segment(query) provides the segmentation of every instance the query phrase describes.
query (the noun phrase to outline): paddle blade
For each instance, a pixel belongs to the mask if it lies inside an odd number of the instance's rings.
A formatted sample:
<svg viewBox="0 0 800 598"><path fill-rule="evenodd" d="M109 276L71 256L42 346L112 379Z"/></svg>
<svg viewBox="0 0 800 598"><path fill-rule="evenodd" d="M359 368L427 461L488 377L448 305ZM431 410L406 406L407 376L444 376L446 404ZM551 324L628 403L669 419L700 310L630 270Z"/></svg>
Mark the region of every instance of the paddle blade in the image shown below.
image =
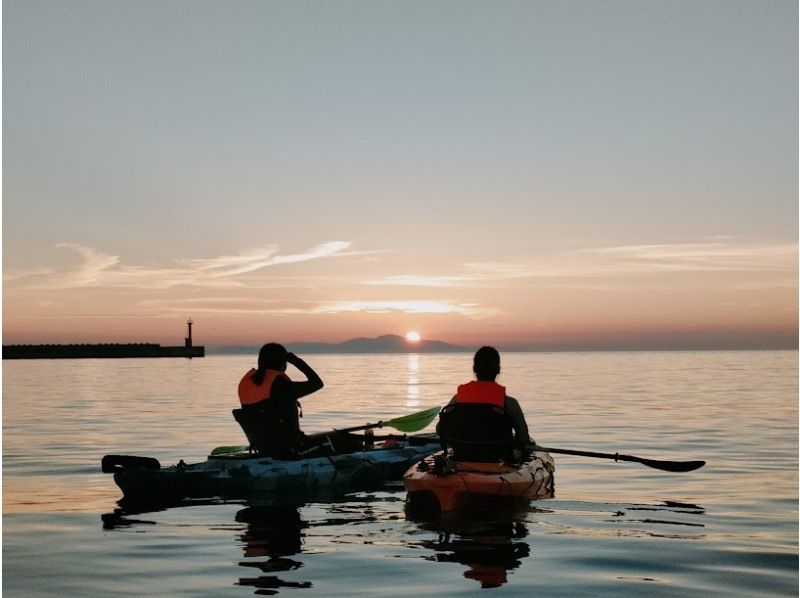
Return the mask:
<svg viewBox="0 0 800 598"><path fill-rule="evenodd" d="M646 466L663 471L674 472L691 472L704 466L706 462L702 460L690 461L669 461L645 459L638 459L638 461Z"/></svg>
<svg viewBox="0 0 800 598"><path fill-rule="evenodd" d="M383 426L387 426L406 433L419 431L428 426L437 416L441 408L437 406L429 409L393 419L383 422Z"/></svg>
<svg viewBox="0 0 800 598"><path fill-rule="evenodd" d="M213 449L210 454L211 456L215 456L224 454L237 453L246 451L249 448L246 446L221 446Z"/></svg>

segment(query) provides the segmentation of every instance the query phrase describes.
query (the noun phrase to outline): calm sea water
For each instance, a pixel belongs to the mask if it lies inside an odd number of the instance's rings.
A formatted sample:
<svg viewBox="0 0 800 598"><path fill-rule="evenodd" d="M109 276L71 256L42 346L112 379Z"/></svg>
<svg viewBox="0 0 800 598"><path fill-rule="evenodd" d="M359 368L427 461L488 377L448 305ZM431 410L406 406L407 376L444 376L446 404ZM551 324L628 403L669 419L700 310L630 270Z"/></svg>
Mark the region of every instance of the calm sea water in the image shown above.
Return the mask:
<svg viewBox="0 0 800 598"><path fill-rule="evenodd" d="M3 361L3 590L10 596L249 596L459 595L620 596L797 596L798 584L798 353L792 352L725 352L505 354L501 381L521 402L536 440L543 445L670 459L706 459L707 467L688 474L665 473L634 464L556 455L556 496L514 513L485 513L471 519L416 521L406 516L402 485L289 507L249 503L201 504L110 518L120 494L111 477L100 472L100 459L105 453L152 455L166 464L203 460L211 447L245 441L230 412L236 405L235 385L255 359L248 356L216 356L202 359ZM388 356L306 356L327 383L324 390L304 400L304 430L317 431L389 418L444 403L471 374L471 355L392 355Z"/></svg>

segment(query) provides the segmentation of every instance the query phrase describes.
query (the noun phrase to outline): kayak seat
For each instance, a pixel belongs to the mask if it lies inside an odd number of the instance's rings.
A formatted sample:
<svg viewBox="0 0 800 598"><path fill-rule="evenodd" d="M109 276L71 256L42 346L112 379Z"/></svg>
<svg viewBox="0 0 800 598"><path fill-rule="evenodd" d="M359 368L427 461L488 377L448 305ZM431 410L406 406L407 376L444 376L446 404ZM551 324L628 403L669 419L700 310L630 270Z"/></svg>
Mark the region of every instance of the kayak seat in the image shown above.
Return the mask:
<svg viewBox="0 0 800 598"><path fill-rule="evenodd" d="M239 408L232 411L234 418L239 424L248 440L250 450L258 455L267 456L283 459L290 459L297 458L294 448L297 442L298 432L292 429L291 424L285 421L274 410L251 408L247 409Z"/></svg>
<svg viewBox="0 0 800 598"><path fill-rule="evenodd" d="M452 451L454 460L459 461L486 462L496 462L502 460L510 462L514 460L513 452L514 440L512 423L510 418L502 408L493 405L477 403L454 403L444 407L440 413L437 428L443 449Z"/></svg>
<svg viewBox="0 0 800 598"><path fill-rule="evenodd" d="M232 411L234 418L241 427L247 438L250 451L260 456L266 456L284 460L296 460L301 458L327 456L352 453L364 449L364 437L346 432L334 431L326 433L307 436L301 432L293 432L291 423L282 419L278 413L263 408L239 408Z"/></svg>

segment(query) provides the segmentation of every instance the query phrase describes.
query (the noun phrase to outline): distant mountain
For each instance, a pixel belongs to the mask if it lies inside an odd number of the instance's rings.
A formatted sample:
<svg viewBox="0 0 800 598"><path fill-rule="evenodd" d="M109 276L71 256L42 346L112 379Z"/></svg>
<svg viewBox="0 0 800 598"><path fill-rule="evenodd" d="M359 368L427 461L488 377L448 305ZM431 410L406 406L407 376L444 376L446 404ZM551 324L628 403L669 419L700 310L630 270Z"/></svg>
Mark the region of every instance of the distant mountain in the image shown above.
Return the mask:
<svg viewBox="0 0 800 598"><path fill-rule="evenodd" d="M369 338L363 337L351 339L340 343L293 342L284 344L288 350L297 354L331 353L353 354L370 353L445 353L470 352L475 349L455 345L436 340L423 340L413 343L398 335L385 335L375 338ZM257 354L260 347L233 346L231 347L207 347L206 354Z"/></svg>

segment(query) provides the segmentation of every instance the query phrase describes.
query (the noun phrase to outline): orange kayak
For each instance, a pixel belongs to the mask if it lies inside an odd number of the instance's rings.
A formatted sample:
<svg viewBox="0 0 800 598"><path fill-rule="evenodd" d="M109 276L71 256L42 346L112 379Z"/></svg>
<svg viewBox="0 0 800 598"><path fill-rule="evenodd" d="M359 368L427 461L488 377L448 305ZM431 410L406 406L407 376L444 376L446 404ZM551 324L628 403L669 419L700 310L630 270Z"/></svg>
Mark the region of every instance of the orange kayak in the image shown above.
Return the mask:
<svg viewBox="0 0 800 598"><path fill-rule="evenodd" d="M434 498L442 511L449 511L472 505L496 502L520 502L552 497L554 490L554 461L547 452L535 452L529 461L522 464L459 462L451 460L441 452L427 457L404 474L404 482L408 495L409 504L424 504Z"/></svg>

